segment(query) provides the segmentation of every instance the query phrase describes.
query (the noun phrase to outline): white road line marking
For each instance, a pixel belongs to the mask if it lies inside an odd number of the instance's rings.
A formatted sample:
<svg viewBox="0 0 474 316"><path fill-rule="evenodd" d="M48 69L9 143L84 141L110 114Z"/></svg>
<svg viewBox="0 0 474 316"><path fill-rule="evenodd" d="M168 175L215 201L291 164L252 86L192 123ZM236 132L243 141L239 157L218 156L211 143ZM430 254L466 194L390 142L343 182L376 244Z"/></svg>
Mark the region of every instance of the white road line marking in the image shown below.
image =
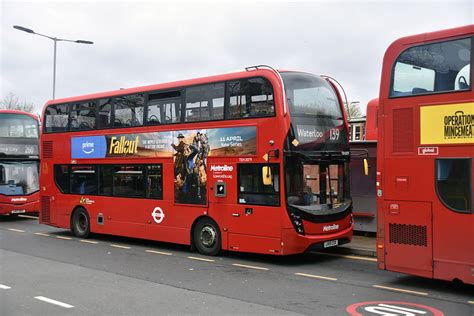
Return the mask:
<svg viewBox="0 0 474 316"><path fill-rule="evenodd" d="M373 287L381 289L383 289L387 290L400 292L405 293L420 295L424 296L428 296L428 293L415 291L411 290L409 290L397 288L390 287L378 285L373 285Z"/></svg>
<svg viewBox="0 0 474 316"><path fill-rule="evenodd" d="M110 244L111 248L112 247L124 249L131 249L131 247L119 245L114 244Z"/></svg>
<svg viewBox="0 0 474 316"><path fill-rule="evenodd" d="M38 219L38 217L26 215L17 215L20 217L32 219Z"/></svg>
<svg viewBox="0 0 474 316"><path fill-rule="evenodd" d="M66 240L70 240L73 238L62 236L56 236L56 238Z"/></svg>
<svg viewBox="0 0 474 316"><path fill-rule="evenodd" d="M33 298L49 303L60 306L66 308L72 308L75 306L65 303L55 300L45 297L41 296L37 296Z"/></svg>
<svg viewBox="0 0 474 316"><path fill-rule="evenodd" d="M315 253L329 256L340 257L350 259L360 260L373 262L377 262L377 259L375 258L361 256L347 255L335 254L331 253L315 252Z"/></svg>
<svg viewBox="0 0 474 316"><path fill-rule="evenodd" d="M316 275L303 273L295 273L295 275L306 277L320 279L326 280L337 281L337 278L328 277Z"/></svg>
<svg viewBox="0 0 474 316"><path fill-rule="evenodd" d="M6 285L0 284L0 289L4 289L5 290L10 289L12 288Z"/></svg>
<svg viewBox="0 0 474 316"><path fill-rule="evenodd" d="M146 252L151 253L170 256L173 254L171 253L158 251L152 250L145 250Z"/></svg>
<svg viewBox="0 0 474 316"><path fill-rule="evenodd" d="M466 303L470 304L474 304L474 301L469 301Z"/></svg>
<svg viewBox="0 0 474 316"><path fill-rule="evenodd" d="M240 264L233 263L235 264L231 264L234 266L246 268L260 270L268 271L269 269L267 268L255 266Z"/></svg>
<svg viewBox="0 0 474 316"><path fill-rule="evenodd" d="M42 233L35 233L33 234L46 237L50 237L51 235L50 234Z"/></svg>
<svg viewBox="0 0 474 316"><path fill-rule="evenodd" d="M92 244L98 244L98 242L97 241L87 240L80 240L80 242Z"/></svg>
<svg viewBox="0 0 474 316"><path fill-rule="evenodd" d="M186 258L199 261L210 262L215 262L215 260L211 259L196 257L189 256Z"/></svg>
<svg viewBox="0 0 474 316"><path fill-rule="evenodd" d="M416 315L413 313L420 314L427 314L427 312L413 309L411 309L403 307L386 304L377 304L377 306L383 307L387 307L392 309L396 309L398 311L407 312L412 314L410 315ZM406 315L408 314L403 313Z"/></svg>
<svg viewBox="0 0 474 316"><path fill-rule="evenodd" d="M8 228L8 230L16 232L24 233L26 231L17 229Z"/></svg>

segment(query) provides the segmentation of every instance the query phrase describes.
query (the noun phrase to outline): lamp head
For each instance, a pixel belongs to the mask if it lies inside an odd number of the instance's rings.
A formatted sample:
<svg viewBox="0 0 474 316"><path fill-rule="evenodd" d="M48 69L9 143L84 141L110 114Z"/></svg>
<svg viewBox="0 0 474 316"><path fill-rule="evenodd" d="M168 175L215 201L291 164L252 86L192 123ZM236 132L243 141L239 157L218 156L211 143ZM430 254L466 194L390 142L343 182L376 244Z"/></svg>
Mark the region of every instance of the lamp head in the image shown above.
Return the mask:
<svg viewBox="0 0 474 316"><path fill-rule="evenodd" d="M36 33L31 29L16 25L14 25L13 28L15 28L15 29L29 33L34 33L32 34Z"/></svg>

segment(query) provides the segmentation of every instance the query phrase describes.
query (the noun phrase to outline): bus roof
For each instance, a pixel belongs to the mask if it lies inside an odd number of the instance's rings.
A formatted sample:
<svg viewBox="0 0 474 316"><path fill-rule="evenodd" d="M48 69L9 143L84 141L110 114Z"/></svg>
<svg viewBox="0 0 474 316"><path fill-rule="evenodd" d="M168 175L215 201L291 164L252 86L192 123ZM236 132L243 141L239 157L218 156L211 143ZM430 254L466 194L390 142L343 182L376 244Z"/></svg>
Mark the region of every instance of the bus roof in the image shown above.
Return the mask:
<svg viewBox="0 0 474 316"><path fill-rule="evenodd" d="M394 47L412 45L410 44L427 42L440 39L460 36L472 34L474 33L474 24L470 24L472 25L467 25L459 27L430 32L413 35L400 38L396 40L387 48L387 52L391 50Z"/></svg>
<svg viewBox="0 0 474 316"><path fill-rule="evenodd" d="M29 116L34 119L38 121L38 116L34 114L28 112L17 110L0 109L0 114L14 114L25 115Z"/></svg>

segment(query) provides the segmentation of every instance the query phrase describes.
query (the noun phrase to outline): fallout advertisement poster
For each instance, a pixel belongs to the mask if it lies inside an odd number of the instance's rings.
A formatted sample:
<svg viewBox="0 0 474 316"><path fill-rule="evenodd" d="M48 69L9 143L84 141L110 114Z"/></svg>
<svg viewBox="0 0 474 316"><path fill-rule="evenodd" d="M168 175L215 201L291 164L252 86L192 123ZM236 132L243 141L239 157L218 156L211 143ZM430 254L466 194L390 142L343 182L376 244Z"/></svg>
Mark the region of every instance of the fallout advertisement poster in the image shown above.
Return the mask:
<svg viewBox="0 0 474 316"><path fill-rule="evenodd" d="M251 126L239 127L207 129L144 133L75 137L71 138L71 159L123 158L146 157L173 157L175 198L175 202L185 204L198 204L203 205L207 203L207 157L230 156L251 156L256 155L256 126Z"/></svg>

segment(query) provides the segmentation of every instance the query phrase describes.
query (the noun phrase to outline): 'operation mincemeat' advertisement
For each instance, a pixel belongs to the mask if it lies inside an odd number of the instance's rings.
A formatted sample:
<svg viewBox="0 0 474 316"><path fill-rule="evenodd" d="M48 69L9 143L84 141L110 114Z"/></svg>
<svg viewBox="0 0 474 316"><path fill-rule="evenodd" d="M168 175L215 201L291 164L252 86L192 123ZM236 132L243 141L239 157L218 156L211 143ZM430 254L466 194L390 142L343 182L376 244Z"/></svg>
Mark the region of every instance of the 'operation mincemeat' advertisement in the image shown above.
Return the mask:
<svg viewBox="0 0 474 316"><path fill-rule="evenodd" d="M247 126L243 127L223 128L158 132L79 137L71 137L71 159L84 159L150 157L173 157L174 173L175 203L188 204L206 204L207 168L207 158L211 156L251 156L256 155L256 126Z"/></svg>
<svg viewBox="0 0 474 316"><path fill-rule="evenodd" d="M473 132L474 124L474 103L467 103L443 105L431 106L422 106L420 109L420 142L422 145L441 144L470 144L474 143L474 136Z"/></svg>

